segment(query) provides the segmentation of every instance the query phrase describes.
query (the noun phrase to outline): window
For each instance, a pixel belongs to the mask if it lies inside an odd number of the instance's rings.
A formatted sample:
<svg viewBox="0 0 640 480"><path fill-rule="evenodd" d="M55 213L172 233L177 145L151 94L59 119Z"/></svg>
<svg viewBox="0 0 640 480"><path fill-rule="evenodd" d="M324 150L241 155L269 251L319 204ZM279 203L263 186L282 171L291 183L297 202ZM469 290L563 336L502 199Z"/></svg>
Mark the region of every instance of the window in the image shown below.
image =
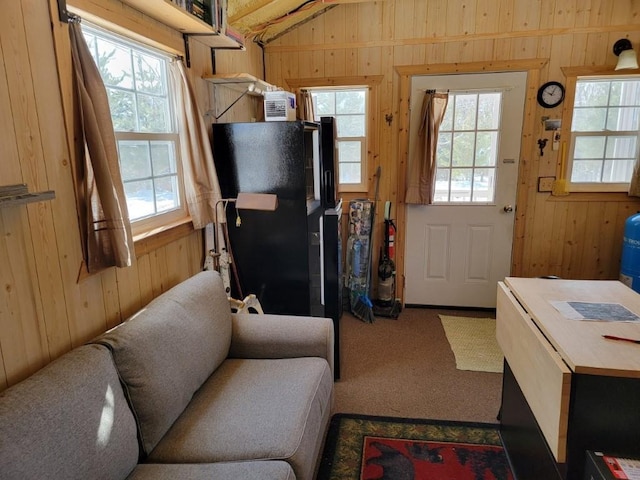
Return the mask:
<svg viewBox="0 0 640 480"><path fill-rule="evenodd" d="M638 139L640 128L640 77L608 77L601 78L577 78L576 89L571 124L569 176L573 190L620 191L627 189L638 154Z"/></svg>
<svg viewBox="0 0 640 480"><path fill-rule="evenodd" d="M83 24L83 33L100 72L107 91L118 150L120 167L130 219L135 233L164 224L176 218L186 216L181 195L181 176L177 127L168 82L168 63L172 57L105 31Z"/></svg>
<svg viewBox="0 0 640 480"><path fill-rule="evenodd" d="M315 121L319 121L321 116L333 116L336 120L336 153L338 161L338 180L342 190L365 190L367 143L366 139L367 123L367 88L343 88L341 89L315 89L311 90L314 106Z"/></svg>
<svg viewBox="0 0 640 480"><path fill-rule="evenodd" d="M439 131L436 157L437 165L434 203L493 203L495 198L495 185L502 97L502 92L493 92L463 93L450 92L447 108Z"/></svg>

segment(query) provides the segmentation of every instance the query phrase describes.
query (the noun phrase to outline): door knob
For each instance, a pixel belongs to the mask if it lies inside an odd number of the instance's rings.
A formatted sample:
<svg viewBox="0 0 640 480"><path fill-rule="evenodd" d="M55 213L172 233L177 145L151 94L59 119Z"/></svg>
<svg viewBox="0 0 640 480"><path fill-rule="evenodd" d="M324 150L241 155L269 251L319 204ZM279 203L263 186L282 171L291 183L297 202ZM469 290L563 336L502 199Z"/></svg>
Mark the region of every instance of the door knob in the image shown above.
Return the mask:
<svg viewBox="0 0 640 480"><path fill-rule="evenodd" d="M505 205L503 208L504 212L510 213L513 212L513 206L511 205Z"/></svg>

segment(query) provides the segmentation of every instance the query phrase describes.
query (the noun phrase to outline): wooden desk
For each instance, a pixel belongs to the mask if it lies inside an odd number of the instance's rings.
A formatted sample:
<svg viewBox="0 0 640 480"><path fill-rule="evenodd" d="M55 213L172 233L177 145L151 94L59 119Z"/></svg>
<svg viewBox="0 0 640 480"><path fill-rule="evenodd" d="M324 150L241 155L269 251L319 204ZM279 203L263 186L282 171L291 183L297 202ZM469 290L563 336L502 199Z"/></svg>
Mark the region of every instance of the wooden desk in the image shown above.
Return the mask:
<svg viewBox="0 0 640 480"><path fill-rule="evenodd" d="M566 301L617 303L640 317L640 295L618 281L587 281L510 278L499 284L497 307L497 339L505 355L505 366L500 423L502 438L518 479L555 479L582 480L586 449L640 455L640 344L603 339L604 334L640 339L640 323L572 320L561 313L551 302Z"/></svg>

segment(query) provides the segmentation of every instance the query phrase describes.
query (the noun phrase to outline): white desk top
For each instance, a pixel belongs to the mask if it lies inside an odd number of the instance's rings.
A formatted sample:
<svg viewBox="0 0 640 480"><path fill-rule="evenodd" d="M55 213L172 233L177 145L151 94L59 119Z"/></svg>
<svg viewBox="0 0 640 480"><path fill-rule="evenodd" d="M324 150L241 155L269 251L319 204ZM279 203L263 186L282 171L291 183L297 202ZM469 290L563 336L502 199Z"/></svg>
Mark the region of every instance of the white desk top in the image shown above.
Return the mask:
<svg viewBox="0 0 640 480"><path fill-rule="evenodd" d="M640 378L640 344L606 339L601 335L611 335L640 340L640 322L619 322L576 320L565 317L551 302L566 301L609 303L619 304L640 317L640 295L620 282L614 281L569 280L507 277L504 282L573 372L578 373L621 377Z"/></svg>

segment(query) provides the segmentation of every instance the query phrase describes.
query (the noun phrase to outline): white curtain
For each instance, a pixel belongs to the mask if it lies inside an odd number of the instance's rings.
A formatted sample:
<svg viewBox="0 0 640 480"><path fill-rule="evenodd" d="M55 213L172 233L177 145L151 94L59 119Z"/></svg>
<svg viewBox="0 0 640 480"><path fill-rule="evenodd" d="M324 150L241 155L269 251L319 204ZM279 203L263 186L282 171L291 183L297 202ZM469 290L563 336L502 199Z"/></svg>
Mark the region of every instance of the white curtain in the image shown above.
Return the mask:
<svg viewBox="0 0 640 480"><path fill-rule="evenodd" d="M179 135L187 208L193 222L194 228L204 228L207 224L224 221L224 215L220 205L218 205L219 215L215 215L216 206L221 197L219 183L214 163L209 136L190 83L182 60L176 59L170 66L172 88L176 99L176 115L180 126Z"/></svg>

